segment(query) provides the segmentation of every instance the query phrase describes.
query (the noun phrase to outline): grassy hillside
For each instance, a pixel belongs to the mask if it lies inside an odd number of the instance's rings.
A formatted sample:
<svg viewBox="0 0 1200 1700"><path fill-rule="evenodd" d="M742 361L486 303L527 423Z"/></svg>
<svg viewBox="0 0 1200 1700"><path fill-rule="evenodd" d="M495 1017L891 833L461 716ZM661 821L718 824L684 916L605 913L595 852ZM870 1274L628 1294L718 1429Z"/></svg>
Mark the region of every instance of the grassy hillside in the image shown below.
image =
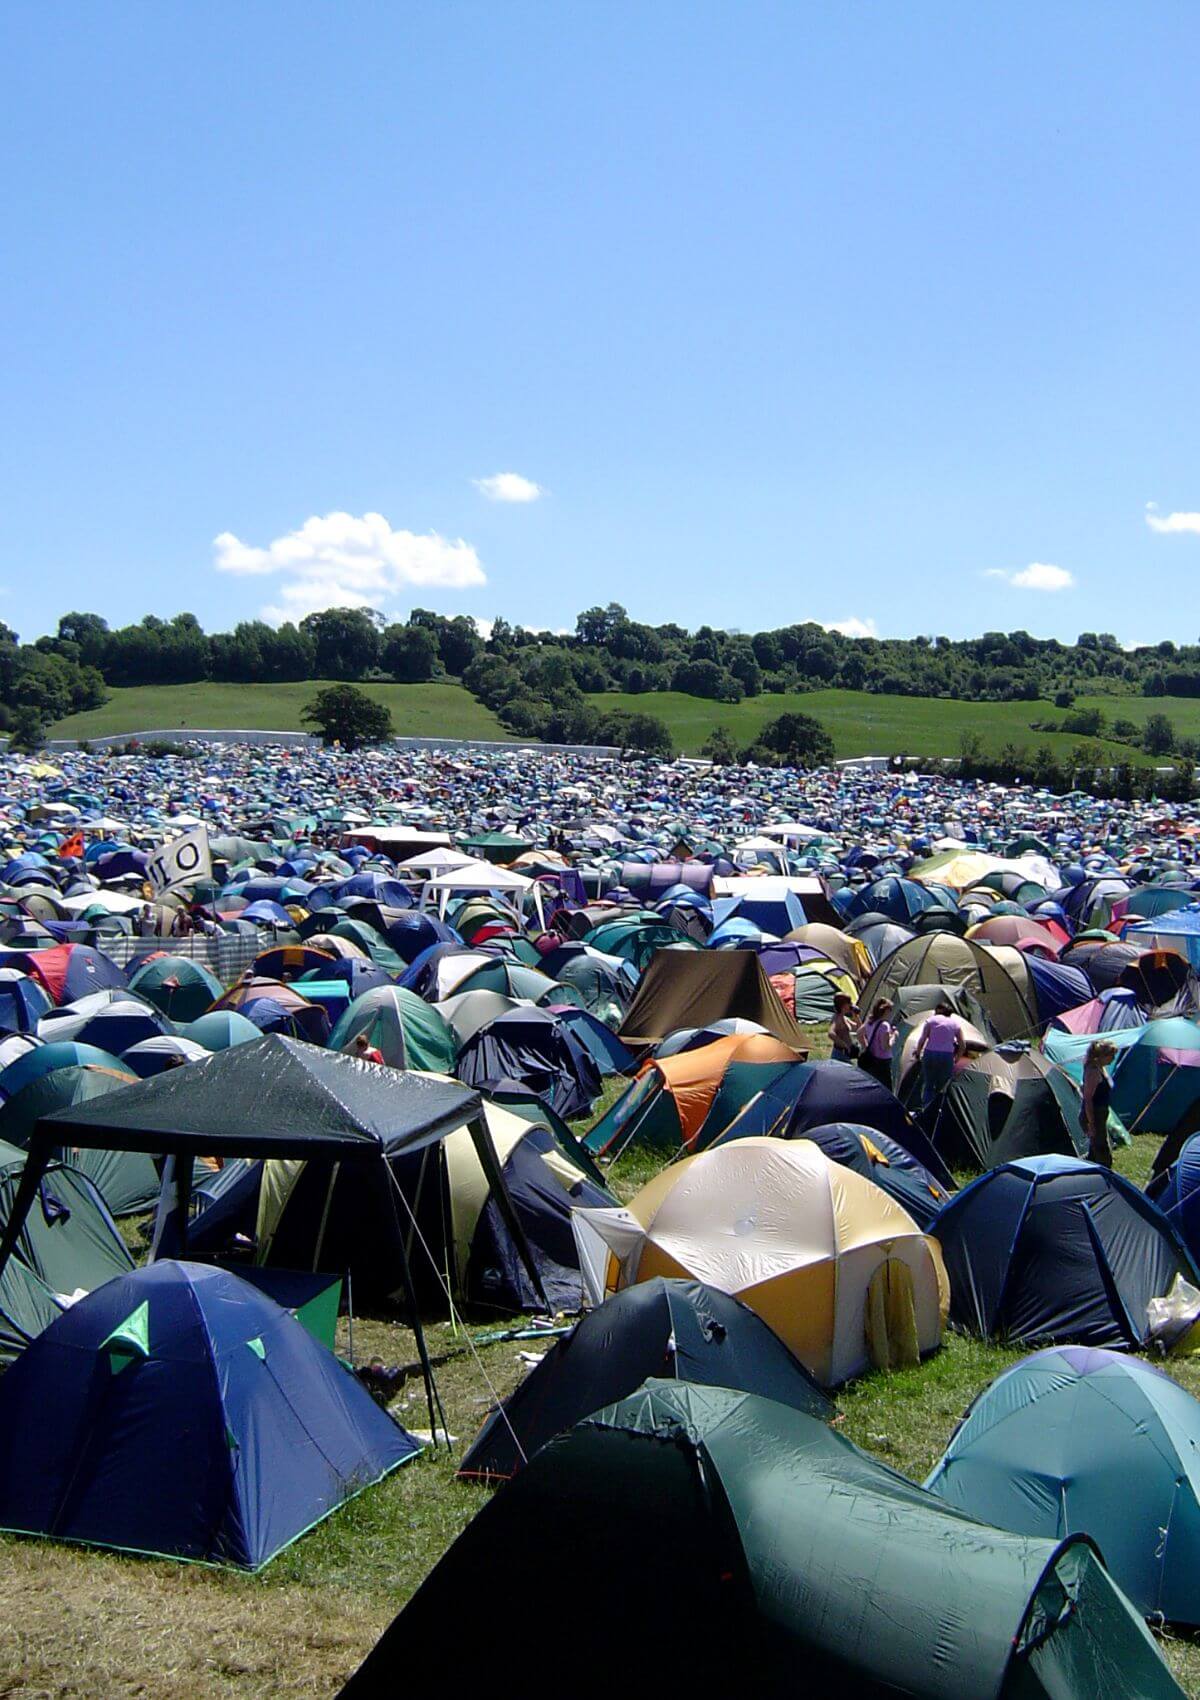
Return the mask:
<svg viewBox="0 0 1200 1700"><path fill-rule="evenodd" d="M665 721L682 753L696 753L715 725L725 725L740 744L749 744L768 721L785 712L803 712L819 720L833 735L838 756L905 754L932 757L957 757L964 731L979 735L985 751L993 754L1009 741L1035 748L1044 743L1058 756L1067 756L1081 741L1077 735L1033 732L1034 720L1061 720L1063 713L1045 702L1027 703L962 702L935 698L886 697L835 688L807 693L764 695L731 705L671 692L642 695L604 694L588 699L600 707L653 713ZM1079 700L1075 707L1100 707L1110 720L1123 717L1140 724L1154 711L1164 712L1182 735L1200 736L1200 700L1097 697ZM1111 761L1148 760L1128 746L1100 739L1100 746Z"/></svg>
<svg viewBox="0 0 1200 1700"><path fill-rule="evenodd" d="M735 706L672 692L642 695L602 694L588 699L601 708L653 713L665 720L681 752L695 754L715 724L726 725L740 744L749 744L767 721L789 710L811 714L831 730L839 757L901 753L925 757L958 756L963 732L978 733L986 752L997 752L1007 741L1033 748L1044 742L1059 756L1068 755L1080 741L1076 735L1033 732L1033 720L1060 720L1063 713L1047 703L974 703L932 698L885 697L838 689L750 698ZM226 728L301 730L299 711L327 681L305 683L249 685L198 684L113 690L104 707L65 719L51 728L54 737L87 738L155 729ZM443 682L424 685L369 684L363 688L390 707L397 734L502 740L509 736L496 717L457 683ZM1121 717L1141 725L1152 712L1164 712L1181 735L1200 738L1200 699L1097 696L1077 699L1076 708L1098 707L1110 721ZM1101 746L1110 760L1148 760L1127 746L1101 740Z"/></svg>
<svg viewBox="0 0 1200 1700"><path fill-rule="evenodd" d="M112 690L109 701L99 709L68 717L51 728L50 736L83 739L138 731L236 728L301 731L300 711L329 681L310 681L301 683L238 685L208 683ZM395 731L402 735L503 740L509 736L494 715L457 683L439 682L419 685L369 684L361 688L391 709Z"/></svg>

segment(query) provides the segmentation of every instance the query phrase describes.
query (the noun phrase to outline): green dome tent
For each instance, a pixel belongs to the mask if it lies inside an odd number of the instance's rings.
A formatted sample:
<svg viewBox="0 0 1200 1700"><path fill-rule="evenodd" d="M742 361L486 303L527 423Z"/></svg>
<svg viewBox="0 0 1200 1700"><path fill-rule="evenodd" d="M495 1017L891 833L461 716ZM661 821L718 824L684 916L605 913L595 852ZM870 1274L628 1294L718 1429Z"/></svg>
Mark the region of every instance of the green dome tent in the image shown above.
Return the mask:
<svg viewBox="0 0 1200 1700"><path fill-rule="evenodd" d="M366 1033L370 1044L382 1053L385 1063L393 1067L443 1073L453 1073L456 1048L453 1035L438 1009L411 992L391 985L365 991L350 1004L336 1024L328 1042L329 1050L347 1051L359 1033Z"/></svg>
<svg viewBox="0 0 1200 1700"><path fill-rule="evenodd" d="M925 1486L938 1497L969 1515L1021 1533L1052 1537L1083 1530L1097 1542L1114 1577L1143 1614L1194 1627L1200 1620L1200 1404L1178 1384L1153 1366L1105 1349L1067 1346L1047 1349L1021 1361L992 1382L973 1403Z"/></svg>
<svg viewBox="0 0 1200 1700"><path fill-rule="evenodd" d="M880 998L894 998L898 989L916 984L964 987L977 998L999 1040L1027 1038L1039 1030L1038 1016L1009 972L990 950L970 939L939 931L908 940L885 958L863 988L859 1000L860 1007L869 1011Z"/></svg>
<svg viewBox="0 0 1200 1700"><path fill-rule="evenodd" d="M434 1668L453 1644L456 1682L465 1690L494 1686L497 1654L491 1638L462 1635L462 1602L485 1594L497 1621L518 1621L552 1578L567 1577L599 1622L619 1621L626 1683L639 1693L753 1693L757 1699L841 1694L860 1700L1095 1700L1099 1696L1162 1700L1181 1694L1144 1625L1085 1539L1041 1540L994 1530L963 1516L861 1452L819 1419L764 1398L722 1388L652 1380L631 1397L601 1410L543 1448L480 1512L439 1563L342 1691L343 1700L390 1700L413 1670ZM575 1613L554 1610L539 1616L536 1657L544 1671L569 1672L572 1693L609 1696L615 1683L612 1663L590 1653Z"/></svg>
<svg viewBox="0 0 1200 1700"><path fill-rule="evenodd" d="M223 988L220 982L202 963L178 956L164 955L150 959L136 969L130 979L130 988L173 1021L190 1022L203 1015L221 995Z"/></svg>

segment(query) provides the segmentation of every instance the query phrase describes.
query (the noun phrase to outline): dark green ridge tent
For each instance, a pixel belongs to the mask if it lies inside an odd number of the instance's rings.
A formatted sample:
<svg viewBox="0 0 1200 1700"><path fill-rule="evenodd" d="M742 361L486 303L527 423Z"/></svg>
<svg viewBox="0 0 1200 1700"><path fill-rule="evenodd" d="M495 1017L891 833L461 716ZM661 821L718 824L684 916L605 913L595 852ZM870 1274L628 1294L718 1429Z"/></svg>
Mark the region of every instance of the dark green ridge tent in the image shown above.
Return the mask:
<svg viewBox="0 0 1200 1700"><path fill-rule="evenodd" d="M501 1621L518 1618L544 1593L547 1578L568 1576L599 1622L619 1622L624 1676L640 1692L753 1693L757 1700L840 1695L859 1700L1056 1700L1177 1700L1181 1693L1143 1623L1084 1537L1057 1542L998 1531L965 1517L866 1455L818 1419L767 1399L726 1389L652 1380L633 1396L598 1412L549 1444L473 1519L343 1689L343 1700L390 1700L455 1647L455 1677L462 1688L495 1686L496 1652L489 1637L462 1635L463 1602L484 1594ZM576 1614L550 1610L539 1615L536 1657L544 1671L568 1672L572 1694L612 1696L615 1668L582 1639Z"/></svg>
<svg viewBox="0 0 1200 1700"><path fill-rule="evenodd" d="M464 1125L468 1128L493 1196L538 1295L542 1285L522 1227L511 1202L488 1130L479 1094L457 1082L390 1069L277 1035L268 1035L252 1043L236 1045L190 1067L171 1070L37 1122L21 1181L0 1244L0 1276L10 1257L50 1159L59 1148L141 1151L168 1157L174 1178L179 1255L184 1258L194 1160L202 1156L325 1159L329 1165L331 1187L337 1164L376 1160L422 1149ZM433 1407L433 1394L409 1268L403 1276ZM407 1224L400 1224L398 1193L385 1174L380 1180L397 1213L396 1243L407 1266Z"/></svg>
<svg viewBox="0 0 1200 1700"><path fill-rule="evenodd" d="M804 1050L804 1034L785 1009L755 953L748 951L686 951L659 949L647 965L635 997L622 1022L619 1036L628 1046L650 1045L683 1028L699 1028L727 1018L738 1017L753 1021L784 1042Z"/></svg>

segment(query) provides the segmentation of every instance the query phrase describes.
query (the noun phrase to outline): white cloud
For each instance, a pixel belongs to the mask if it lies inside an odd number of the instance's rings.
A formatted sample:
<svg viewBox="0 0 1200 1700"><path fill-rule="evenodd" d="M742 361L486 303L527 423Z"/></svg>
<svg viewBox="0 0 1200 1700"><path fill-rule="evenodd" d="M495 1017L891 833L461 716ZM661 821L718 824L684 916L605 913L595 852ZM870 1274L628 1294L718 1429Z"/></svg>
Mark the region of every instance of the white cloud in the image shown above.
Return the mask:
<svg viewBox="0 0 1200 1700"><path fill-rule="evenodd" d="M332 606L379 607L407 588L464 589L485 584L487 579L474 547L461 539L449 540L436 533L419 534L396 529L378 512L358 516L338 511L321 517L312 515L300 528L261 547L249 545L227 531L213 541L214 565L218 571L251 576L278 574L283 578L276 602L263 609L264 617L275 620L298 619L311 612Z"/></svg>
<svg viewBox="0 0 1200 1700"><path fill-rule="evenodd" d="M1049 593L1053 593L1075 588L1076 580L1069 570L1050 563L1034 562L1022 569L1012 571L996 568L986 570L983 576L1002 580L1015 588Z"/></svg>
<svg viewBox="0 0 1200 1700"><path fill-rule="evenodd" d="M488 500L505 503L526 504L537 500L546 492L539 484L515 472L503 472L473 480L474 485Z"/></svg>
<svg viewBox="0 0 1200 1700"><path fill-rule="evenodd" d="M852 616L841 620L823 623L823 629L851 638L874 638L878 636L878 627L873 619L864 620Z"/></svg>
<svg viewBox="0 0 1200 1700"><path fill-rule="evenodd" d="M1200 535L1200 512L1176 511L1164 516L1157 513L1157 503L1146 503L1146 524L1155 532L1162 535L1179 534L1193 534Z"/></svg>

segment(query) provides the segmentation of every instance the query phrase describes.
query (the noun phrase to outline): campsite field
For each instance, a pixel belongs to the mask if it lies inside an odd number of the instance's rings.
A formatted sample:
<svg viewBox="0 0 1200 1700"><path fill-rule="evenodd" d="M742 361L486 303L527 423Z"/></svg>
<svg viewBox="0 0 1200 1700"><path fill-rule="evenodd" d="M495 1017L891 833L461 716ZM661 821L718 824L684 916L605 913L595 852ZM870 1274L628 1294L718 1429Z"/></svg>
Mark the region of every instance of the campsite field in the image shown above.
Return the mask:
<svg viewBox="0 0 1200 1700"><path fill-rule="evenodd" d="M329 1700L473 1514L488 1500L488 1489L456 1481L445 1448L426 1453L302 1538L257 1577L0 1537L0 1695L17 1699L119 1700ZM917 1370L866 1378L838 1394L838 1426L856 1443L911 1479L923 1480L968 1404L991 1379L1023 1354L950 1335L942 1351ZM466 1443L478 1428L492 1400L509 1392L525 1372L518 1353L539 1348L537 1341L484 1342L489 1326L477 1323L468 1333L439 1322L428 1329L438 1384L452 1434ZM394 1411L408 1427L427 1429L428 1419L411 1332L396 1321L377 1317L355 1319L352 1356L360 1362L372 1356L411 1368ZM1200 1643L1167 1636L1164 1650L1186 1693L1200 1700ZM609 1172L614 1191L628 1199L659 1166L642 1154L629 1153ZM1119 1155L1119 1167L1141 1184L1147 1178L1157 1140L1147 1136ZM544 1605L532 1605L529 1626L512 1625L516 1659L536 1645L536 1620ZM1184 1386L1200 1396L1200 1365L1178 1359L1167 1367ZM476 1602L463 1602L465 1634L484 1622ZM824 1030L808 1030L813 1056L829 1051ZM595 1111L601 1115L624 1085L611 1080ZM350 1355L349 1328L343 1319L339 1347Z"/></svg>
<svg viewBox="0 0 1200 1700"><path fill-rule="evenodd" d="M303 731L299 713L329 681L247 685L208 683L114 689L103 707L65 718L50 729L51 737L83 739L149 730L176 731L184 738L188 728ZM389 706L397 734L502 741L510 736L492 713L459 684L441 681L423 685L371 683L361 687L373 698Z"/></svg>
<svg viewBox="0 0 1200 1700"><path fill-rule="evenodd" d="M727 705L672 691L645 695L603 694L588 698L597 707L652 713L665 721L681 753L696 754L714 726L726 726L740 747L751 743L768 721L785 712L805 712L820 721L833 736L837 757L903 754L919 757L958 757L964 732L978 734L985 753L996 754L1008 742L1035 749L1044 743L1059 759L1069 756L1082 740L1075 734L1034 732L1031 721L1061 721L1064 713L1046 702L1010 703L952 701L938 698L887 696L839 689L806 693L766 694ZM1075 708L1099 708L1110 721L1124 717L1140 726L1153 711L1165 713L1181 735L1200 736L1200 699L1121 697L1079 698ZM1108 761L1144 764L1151 759L1129 746L1109 740L1096 740Z"/></svg>

